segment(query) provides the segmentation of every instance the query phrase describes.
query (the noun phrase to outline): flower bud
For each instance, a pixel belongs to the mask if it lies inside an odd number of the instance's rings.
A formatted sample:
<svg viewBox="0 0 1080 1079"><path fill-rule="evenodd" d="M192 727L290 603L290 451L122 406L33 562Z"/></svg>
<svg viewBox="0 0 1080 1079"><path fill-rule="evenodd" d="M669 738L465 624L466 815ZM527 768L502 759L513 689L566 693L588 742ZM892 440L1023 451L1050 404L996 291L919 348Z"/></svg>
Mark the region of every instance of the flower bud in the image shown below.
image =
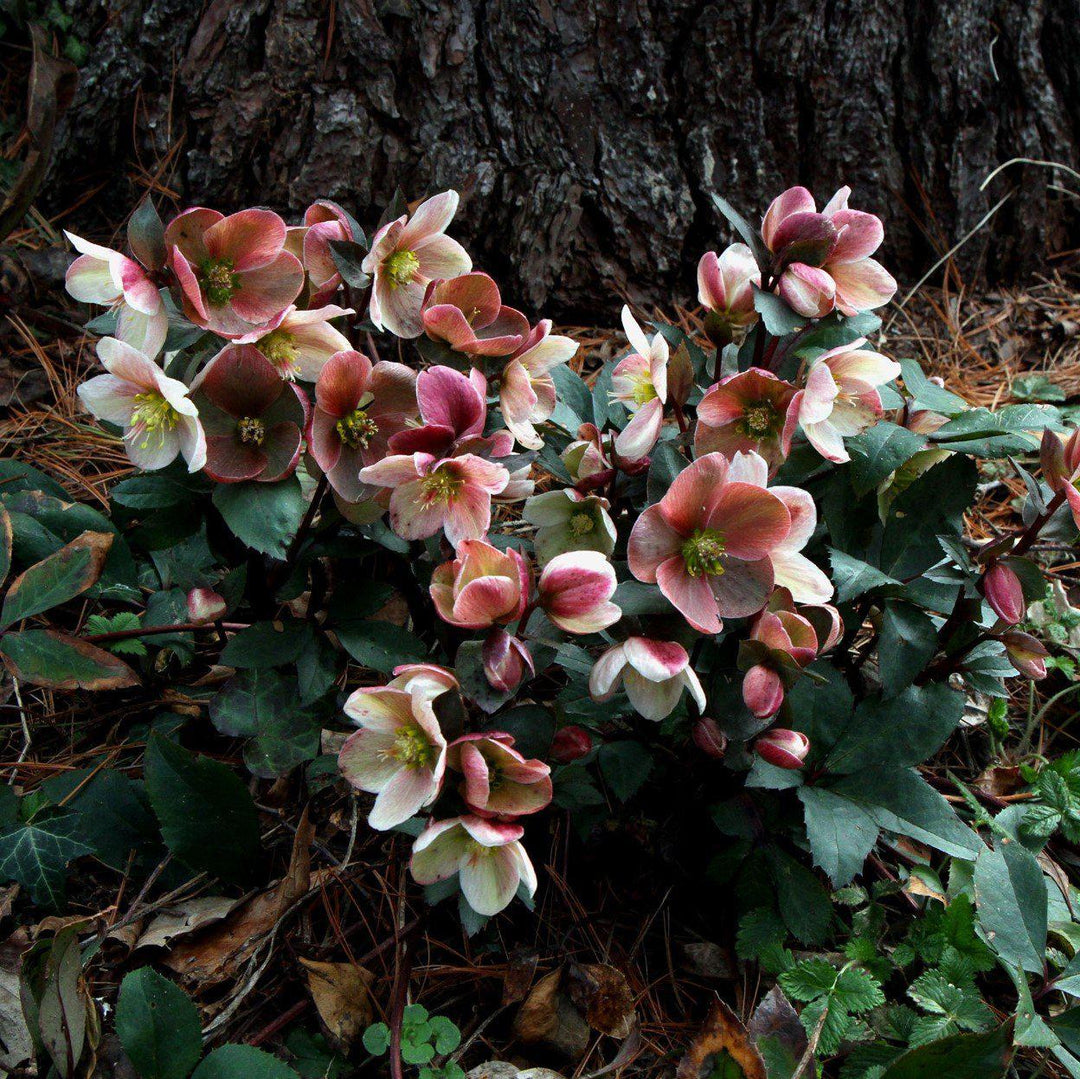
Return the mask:
<svg viewBox="0 0 1080 1079"><path fill-rule="evenodd" d="M725 756L728 740L714 719L707 717L702 717L695 723L692 733L694 744L705 754L716 759L721 759Z"/></svg>
<svg viewBox="0 0 1080 1079"><path fill-rule="evenodd" d="M189 620L194 623L203 624L212 622L221 618L225 615L227 608L226 602L220 594L208 588L197 587L192 589L187 595L187 609Z"/></svg>
<svg viewBox="0 0 1080 1079"><path fill-rule="evenodd" d="M801 769L810 748L810 742L807 736L800 732L775 727L758 738L754 745L755 752L768 763L781 768L792 770Z"/></svg>
<svg viewBox="0 0 1080 1079"><path fill-rule="evenodd" d="M526 668L531 676L535 671L531 655L526 644L514 637L501 627L493 629L482 644L482 660L485 676L493 688L502 692L511 692L516 689L525 676Z"/></svg>
<svg viewBox="0 0 1080 1079"><path fill-rule="evenodd" d="M567 764L586 756L593 748L592 738L586 730L576 724L559 729L555 734L551 744L550 755L558 763Z"/></svg>
<svg viewBox="0 0 1080 1079"><path fill-rule="evenodd" d="M1049 653L1043 644L1032 635L1016 630L1009 630L1001 635L999 639L1005 646L1010 660L1020 673L1033 680L1040 680L1047 674L1045 660Z"/></svg>
<svg viewBox="0 0 1080 1079"><path fill-rule="evenodd" d="M773 716L780 708L784 699L784 687L778 673L764 664L756 664L747 671L743 681L742 691L744 702L753 715L759 718L767 718Z"/></svg>
<svg viewBox="0 0 1080 1079"><path fill-rule="evenodd" d="M982 580L982 590L987 601L996 614L1003 620L1011 625L1015 625L1023 619L1026 609L1021 582L1015 572L1004 562L996 562L986 570Z"/></svg>

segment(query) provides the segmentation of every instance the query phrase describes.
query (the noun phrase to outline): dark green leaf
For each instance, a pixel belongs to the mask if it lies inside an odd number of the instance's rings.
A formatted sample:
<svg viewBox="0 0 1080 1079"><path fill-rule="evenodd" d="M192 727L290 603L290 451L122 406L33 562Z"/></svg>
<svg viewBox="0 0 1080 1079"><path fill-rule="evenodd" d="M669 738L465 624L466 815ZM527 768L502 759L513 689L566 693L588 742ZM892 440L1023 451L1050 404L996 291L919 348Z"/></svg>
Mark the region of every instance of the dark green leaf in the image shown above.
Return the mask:
<svg viewBox="0 0 1080 1079"><path fill-rule="evenodd" d="M630 799L645 783L653 767L652 757L646 747L637 741L623 740L605 743L599 750L598 759L600 770L604 780L617 800L624 802Z"/></svg>
<svg viewBox="0 0 1080 1079"><path fill-rule="evenodd" d="M197 758L181 746L155 733L150 738L146 753L145 780L151 804L158 818L166 844L176 857L194 869L203 870L228 882L245 883L250 881L259 853L259 825L254 803L244 783L225 765L204 757Z"/></svg>
<svg viewBox="0 0 1080 1079"><path fill-rule="evenodd" d="M861 871L866 858L874 846L879 832L878 825L870 813L857 804L825 788L802 786L797 793L804 808L807 833L815 863L827 873L835 886L840 887L847 884Z"/></svg>
<svg viewBox="0 0 1080 1079"><path fill-rule="evenodd" d="M854 706L854 697L843 674L836 668L825 662L817 662L808 669L815 677L801 678L785 697L792 716L792 726L809 737L814 754L823 754L830 750L850 722Z"/></svg>
<svg viewBox="0 0 1080 1079"><path fill-rule="evenodd" d="M0 650L7 665L17 676L31 683L57 689L80 689L99 690L123 688L139 684L136 675L122 660L108 652L85 641L51 630L26 630L6 633L0 641Z"/></svg>
<svg viewBox="0 0 1080 1079"><path fill-rule="evenodd" d="M807 323L807 319L793 311L783 299L770 292L766 292L754 286L754 309L760 314L765 328L772 336L780 338L795 332Z"/></svg>
<svg viewBox="0 0 1080 1079"><path fill-rule="evenodd" d="M870 427L860 434L846 440L845 444L851 456L850 474L853 487L860 496L876 487L924 446L925 438L908 429L883 421Z"/></svg>
<svg viewBox="0 0 1080 1079"><path fill-rule="evenodd" d="M777 847L767 847L767 859L781 915L790 932L804 944L821 944L826 938L833 919L832 906L827 891L812 871Z"/></svg>
<svg viewBox="0 0 1080 1079"><path fill-rule="evenodd" d="M345 283L351 287L361 289L367 288L371 280L370 276L362 269L362 264L368 252L364 246L351 240L330 240L329 245L332 259Z"/></svg>
<svg viewBox="0 0 1080 1079"><path fill-rule="evenodd" d="M269 622L255 623L233 636L222 651L220 659L222 664L237 668L278 667L295 662L301 650L311 635L311 628L303 623L289 622L280 628Z"/></svg>
<svg viewBox="0 0 1080 1079"><path fill-rule="evenodd" d="M136 259L146 268L152 270L161 270L166 264L166 250L164 225L150 195L146 194L136 207L128 221L127 233L129 245Z"/></svg>
<svg viewBox="0 0 1080 1079"><path fill-rule="evenodd" d="M126 975L121 984L115 1016L116 1032L127 1055L141 1079L186 1079L202 1055L202 1037L199 1016L196 1007L182 990L149 967L142 967Z"/></svg>
<svg viewBox="0 0 1080 1079"><path fill-rule="evenodd" d="M670 488L676 477L690 464L672 441L666 441L658 444L653 451L650 461L647 480L647 496L650 503L659 502Z"/></svg>
<svg viewBox="0 0 1080 1079"><path fill-rule="evenodd" d="M904 359L900 361L905 387L917 406L947 415L954 415L967 411L970 407L964 399L929 381L916 359Z"/></svg>
<svg viewBox="0 0 1080 1079"><path fill-rule="evenodd" d="M286 773L296 766L314 758L319 753L320 722L297 704L298 691L295 679L266 668L253 668L242 672L230 680L209 703L209 715L214 726L226 735L250 739L244 751L245 763L255 776L272 778Z"/></svg>
<svg viewBox="0 0 1080 1079"><path fill-rule="evenodd" d="M964 699L962 694L941 682L923 686L913 686L886 702L873 696L860 702L850 726L838 742L828 760L830 772L854 773L866 768L886 766L901 768L919 764L934 754L957 726L963 713Z"/></svg>
<svg viewBox="0 0 1080 1079"><path fill-rule="evenodd" d="M34 903L54 911L59 910L63 903L67 863L76 858L93 852L79 837L81 832L77 815L59 811L40 811L33 820L0 837L0 879L17 881L28 893Z"/></svg>
<svg viewBox="0 0 1080 1079"><path fill-rule="evenodd" d="M30 567L12 582L6 594L0 619L0 628L6 628L19 621L64 603L85 591L95 583L102 572L107 554L114 538L112 534L87 531L42 561Z"/></svg>
<svg viewBox="0 0 1080 1079"><path fill-rule="evenodd" d="M1019 843L1001 839L996 850L983 850L975 863L974 882L979 924L995 951L1004 963L1041 975L1045 961L1048 915L1047 893L1042 870L1034 856Z"/></svg>
<svg viewBox="0 0 1080 1079"><path fill-rule="evenodd" d="M769 274L771 267L771 256L762 239L758 230L726 200L719 195L713 194L713 203L744 243L751 249L763 277Z"/></svg>
<svg viewBox="0 0 1080 1079"><path fill-rule="evenodd" d="M889 599L884 605L880 635L879 658L884 695L889 698L907 688L932 659L937 649L937 630L931 618L924 612L909 604Z"/></svg>
<svg viewBox="0 0 1080 1079"><path fill-rule="evenodd" d="M881 1075L881 1079L932 1079L936 1077L951 1079L1001 1079L1011 1056L1013 1025L1011 1020L988 1033L957 1034L908 1051L895 1060Z"/></svg>
<svg viewBox="0 0 1080 1079"><path fill-rule="evenodd" d="M389 673L396 665L423 661L427 655L427 649L421 640L403 627L387 622L374 619L338 626L335 631L343 647L361 665L383 673Z"/></svg>
<svg viewBox="0 0 1080 1079"><path fill-rule="evenodd" d="M250 1045L230 1045L222 1046L207 1055L192 1074L192 1079L299 1079L296 1072L275 1057Z"/></svg>
<svg viewBox="0 0 1080 1079"><path fill-rule="evenodd" d="M137 511L159 510L177 506L190 505L192 499L208 489L198 478L187 475L186 471L180 474L168 474L160 472L137 475L123 481L111 489L110 496L113 501L126 508Z"/></svg>
<svg viewBox="0 0 1080 1079"><path fill-rule="evenodd" d="M889 585L895 585L899 582L868 563L834 548L829 548L829 554L833 580L837 590L836 595L836 603L847 603L872 590Z"/></svg>
<svg viewBox="0 0 1080 1079"><path fill-rule="evenodd" d="M231 531L246 545L259 552L283 559L300 525L306 506L299 480L295 475L277 483L248 482L231 484L219 484L214 490L213 501Z"/></svg>

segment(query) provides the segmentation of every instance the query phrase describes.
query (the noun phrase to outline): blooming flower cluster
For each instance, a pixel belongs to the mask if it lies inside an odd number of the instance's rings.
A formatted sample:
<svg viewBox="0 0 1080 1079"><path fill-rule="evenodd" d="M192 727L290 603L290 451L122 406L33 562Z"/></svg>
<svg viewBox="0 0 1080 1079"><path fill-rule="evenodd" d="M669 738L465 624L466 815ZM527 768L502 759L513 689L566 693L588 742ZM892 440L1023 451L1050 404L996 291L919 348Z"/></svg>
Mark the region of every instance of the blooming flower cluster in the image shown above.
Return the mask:
<svg viewBox="0 0 1080 1079"><path fill-rule="evenodd" d="M772 201L755 240L702 256L697 281L712 357L687 335L621 310L626 349L593 376L573 369L578 343L505 303L498 286L447 233L459 196L446 190L383 223L368 245L359 226L339 205L320 200L292 227L270 210L185 210L167 224L144 212L129 232L132 256L71 237L79 254L67 276L71 295L112 309L116 330L96 346L103 369L78 391L87 410L118 429L134 465L161 469L178 457L217 484L270 490L300 471L316 481L309 519L334 509L356 530L384 521L413 561L427 565L419 598L433 612L432 632L455 665L398 664L390 681L354 690L343 708L356 728L340 752L340 771L355 790L374 796L367 822L381 831L424 817L412 850L412 876L424 886L456 877L465 900L480 915L492 915L538 886L521 823L553 802L552 768L520 752L495 712L545 674L558 680L573 661L587 674L578 711L689 724L694 744L710 757L724 757L729 739L705 711L723 669L697 663L702 646L735 634L747 728L757 756L776 767L800 768L813 748L805 733L771 724L792 721L786 697L811 663L837 645L844 631L832 580L813 555L819 508L801 481L816 469L850 461L852 441L888 415L935 461L948 454L925 443L946 417L904 405L892 385L902 367L867 345L865 314L890 300L896 284L873 256L884 236L879 218L850 208L844 187L819 212L809 191L795 187ZM980 586L1018 667L1038 676L1038 643L1013 628L1024 615L1024 593L1007 557L988 561ZM1080 521L1080 444L1076 437L1043 441L1044 472ZM585 721L560 724L548 751L557 765L589 760L597 747ZM763 325L769 303L780 305L800 330L782 339ZM192 600L192 620L220 618L219 596ZM887 496L903 497L899 471Z"/></svg>

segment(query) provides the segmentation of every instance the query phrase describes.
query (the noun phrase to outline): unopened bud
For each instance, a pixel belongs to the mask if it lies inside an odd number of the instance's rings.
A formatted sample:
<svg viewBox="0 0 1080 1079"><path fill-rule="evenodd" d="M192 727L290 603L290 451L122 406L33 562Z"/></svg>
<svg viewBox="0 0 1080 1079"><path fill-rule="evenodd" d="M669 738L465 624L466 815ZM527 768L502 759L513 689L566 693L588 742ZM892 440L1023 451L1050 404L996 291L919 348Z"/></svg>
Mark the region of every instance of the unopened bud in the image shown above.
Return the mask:
<svg viewBox="0 0 1080 1079"><path fill-rule="evenodd" d="M759 718L767 718L776 714L784 701L784 687L779 675L773 670L763 664L756 664L747 671L742 684L742 693L744 702L753 715Z"/></svg>
<svg viewBox="0 0 1080 1079"><path fill-rule="evenodd" d="M220 594L208 588L194 588L187 595L187 608L189 620L194 623L201 624L210 623L223 617L227 610L227 603Z"/></svg>
<svg viewBox="0 0 1080 1079"><path fill-rule="evenodd" d="M695 744L703 753L716 759L721 759L725 756L728 740L714 719L707 717L701 717L695 724L692 731L692 737Z"/></svg>
<svg viewBox="0 0 1080 1079"><path fill-rule="evenodd" d="M580 759L588 754L592 750L593 744L592 739L588 732L579 726L574 725L561 728L556 732L552 741L550 752L552 759L561 764L567 764Z"/></svg>
<svg viewBox="0 0 1080 1079"><path fill-rule="evenodd" d="M762 735L754 744L754 751L766 762L780 768L792 770L801 769L810 748L810 742L807 736L800 732L779 728L775 728Z"/></svg>
<svg viewBox="0 0 1080 1079"><path fill-rule="evenodd" d="M993 610L1001 619L1011 625L1015 625L1023 619L1026 609L1022 586L1019 578L1009 566L1002 562L995 562L984 574L982 582L983 594Z"/></svg>
<svg viewBox="0 0 1080 1079"><path fill-rule="evenodd" d="M1016 630L1009 630L1001 635L999 639L1004 644L1010 660L1020 673L1033 680L1042 679L1047 673L1045 660L1049 653L1043 644L1032 635Z"/></svg>

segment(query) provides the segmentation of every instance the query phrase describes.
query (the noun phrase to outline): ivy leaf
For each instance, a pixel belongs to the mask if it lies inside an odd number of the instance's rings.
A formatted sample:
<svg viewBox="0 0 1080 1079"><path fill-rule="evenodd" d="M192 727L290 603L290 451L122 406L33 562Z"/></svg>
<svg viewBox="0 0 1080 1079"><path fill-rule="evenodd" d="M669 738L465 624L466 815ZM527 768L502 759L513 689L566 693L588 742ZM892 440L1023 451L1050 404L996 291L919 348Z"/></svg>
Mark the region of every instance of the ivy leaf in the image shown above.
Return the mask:
<svg viewBox="0 0 1080 1079"><path fill-rule="evenodd" d="M78 818L70 812L45 810L31 821L16 828L0 838L0 879L16 881L25 888L33 902L51 910L59 910L63 905L67 864L75 858L93 853L92 849L76 837L80 831Z"/></svg>

